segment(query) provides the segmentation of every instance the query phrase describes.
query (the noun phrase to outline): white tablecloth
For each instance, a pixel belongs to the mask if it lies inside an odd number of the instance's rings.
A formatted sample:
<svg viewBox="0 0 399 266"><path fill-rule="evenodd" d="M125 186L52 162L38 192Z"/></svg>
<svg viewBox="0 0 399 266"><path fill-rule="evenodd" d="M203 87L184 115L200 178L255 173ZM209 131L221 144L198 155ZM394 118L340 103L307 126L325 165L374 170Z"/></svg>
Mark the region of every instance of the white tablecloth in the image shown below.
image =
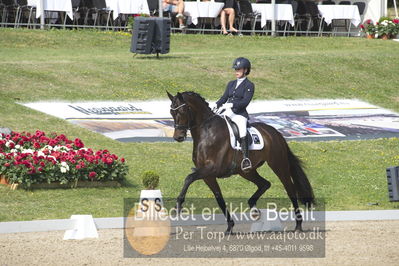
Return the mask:
<svg viewBox="0 0 399 266"><path fill-rule="evenodd" d="M114 21L119 15L120 14L145 14L149 15L150 14L148 5L147 0L106 0L106 2L107 8L113 11L113 15Z"/></svg>
<svg viewBox="0 0 399 266"><path fill-rule="evenodd" d="M191 17L191 20L194 25L198 25L198 18L204 17L205 18L216 18L220 13L225 3L207 1L209 2L184 2L184 15L187 16Z"/></svg>
<svg viewBox="0 0 399 266"><path fill-rule="evenodd" d="M47 11L61 11L66 12L67 15L72 19L73 19L72 1L70 0L44 0L44 10ZM27 0L28 6L32 6L36 7L36 18L39 18L41 14L40 15L41 5L41 1L39 0Z"/></svg>
<svg viewBox="0 0 399 266"><path fill-rule="evenodd" d="M331 23L333 19L349 19L354 26L358 26L360 24L361 20L358 8L356 5L318 5L318 8L320 13L324 19L324 20L327 24Z"/></svg>
<svg viewBox="0 0 399 266"><path fill-rule="evenodd" d="M295 25L292 6L291 4L276 4L275 7L275 17L274 15L275 20L280 21L287 21L293 26ZM253 3L252 6L253 11L261 14L261 26L262 28L266 26L267 19L268 20L272 20L273 18L273 9L271 4L257 4Z"/></svg>

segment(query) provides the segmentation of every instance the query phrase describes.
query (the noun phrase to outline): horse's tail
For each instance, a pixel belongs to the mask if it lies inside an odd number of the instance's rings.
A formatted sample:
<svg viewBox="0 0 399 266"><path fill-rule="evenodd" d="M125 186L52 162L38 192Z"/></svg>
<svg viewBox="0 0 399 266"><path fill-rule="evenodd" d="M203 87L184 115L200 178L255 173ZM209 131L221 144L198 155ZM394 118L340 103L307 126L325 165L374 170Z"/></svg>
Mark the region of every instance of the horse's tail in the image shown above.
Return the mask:
<svg viewBox="0 0 399 266"><path fill-rule="evenodd" d="M297 192L297 196L300 201L306 206L310 206L310 204L314 203L314 196L312 187L302 167L302 163L300 159L294 154L287 145L288 153L288 157L292 179Z"/></svg>

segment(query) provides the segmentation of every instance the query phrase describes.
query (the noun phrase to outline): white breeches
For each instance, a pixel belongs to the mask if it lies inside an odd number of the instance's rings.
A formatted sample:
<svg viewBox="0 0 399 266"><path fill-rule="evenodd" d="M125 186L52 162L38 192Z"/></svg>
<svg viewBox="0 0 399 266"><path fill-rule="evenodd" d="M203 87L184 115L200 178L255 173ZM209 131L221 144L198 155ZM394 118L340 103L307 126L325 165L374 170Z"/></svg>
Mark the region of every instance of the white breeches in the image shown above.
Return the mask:
<svg viewBox="0 0 399 266"><path fill-rule="evenodd" d="M225 112L223 114L231 118L233 122L235 122L238 127L240 139L246 136L247 132L247 118L241 115L238 115L233 112L230 108L227 108Z"/></svg>

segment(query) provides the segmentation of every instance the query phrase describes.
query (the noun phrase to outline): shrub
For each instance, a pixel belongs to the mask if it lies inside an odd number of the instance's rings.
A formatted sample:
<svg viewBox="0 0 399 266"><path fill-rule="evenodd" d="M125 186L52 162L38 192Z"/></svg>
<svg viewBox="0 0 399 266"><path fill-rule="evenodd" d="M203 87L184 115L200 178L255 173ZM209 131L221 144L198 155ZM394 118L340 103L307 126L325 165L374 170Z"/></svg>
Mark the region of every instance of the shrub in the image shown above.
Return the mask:
<svg viewBox="0 0 399 266"><path fill-rule="evenodd" d="M142 180L144 187L149 190L152 190L157 188L159 184L159 176L156 172L152 171L147 171L143 173Z"/></svg>

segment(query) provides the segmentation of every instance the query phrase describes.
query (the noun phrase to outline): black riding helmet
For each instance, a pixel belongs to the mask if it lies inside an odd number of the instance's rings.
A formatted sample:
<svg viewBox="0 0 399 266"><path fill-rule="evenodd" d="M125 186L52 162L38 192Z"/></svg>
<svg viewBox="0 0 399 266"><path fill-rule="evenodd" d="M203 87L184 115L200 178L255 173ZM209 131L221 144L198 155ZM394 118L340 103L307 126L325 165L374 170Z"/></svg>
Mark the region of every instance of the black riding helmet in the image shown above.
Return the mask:
<svg viewBox="0 0 399 266"><path fill-rule="evenodd" d="M250 61L246 58L242 57L239 57L234 60L232 68L236 70L241 69L247 69L245 75L249 75L251 70L251 65Z"/></svg>

